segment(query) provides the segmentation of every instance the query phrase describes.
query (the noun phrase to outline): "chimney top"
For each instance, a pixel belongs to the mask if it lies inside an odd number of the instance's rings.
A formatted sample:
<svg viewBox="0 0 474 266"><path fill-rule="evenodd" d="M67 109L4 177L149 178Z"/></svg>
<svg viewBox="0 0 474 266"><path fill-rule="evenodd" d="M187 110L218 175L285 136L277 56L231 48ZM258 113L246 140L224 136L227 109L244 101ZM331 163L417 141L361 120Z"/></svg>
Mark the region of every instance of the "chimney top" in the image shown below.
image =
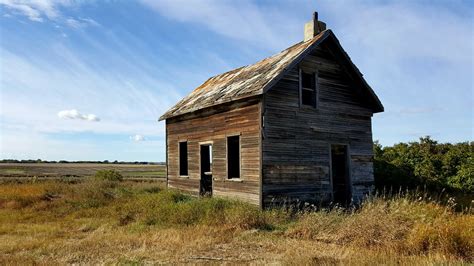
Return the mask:
<svg viewBox="0 0 474 266"><path fill-rule="evenodd" d="M326 30L326 24L323 22L318 20L318 12L314 12L312 20L308 22L304 25L304 40L305 42L310 40L318 34L323 31Z"/></svg>

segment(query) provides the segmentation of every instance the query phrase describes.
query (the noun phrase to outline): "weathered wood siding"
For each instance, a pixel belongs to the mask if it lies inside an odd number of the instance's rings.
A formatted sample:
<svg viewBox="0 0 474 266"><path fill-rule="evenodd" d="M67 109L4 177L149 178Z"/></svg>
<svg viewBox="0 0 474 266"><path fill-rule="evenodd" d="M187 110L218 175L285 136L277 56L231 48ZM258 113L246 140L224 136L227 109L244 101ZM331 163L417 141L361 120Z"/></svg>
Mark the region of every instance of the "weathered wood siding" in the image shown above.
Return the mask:
<svg viewBox="0 0 474 266"><path fill-rule="evenodd" d="M364 102L363 97L355 93L348 76L325 48L319 48L301 62L300 66L307 69L317 69L319 73L318 83L319 89L319 104L317 109L299 106L299 73L298 67L293 68L273 87L264 95L264 120L262 149L263 155L263 200L265 207L274 202L298 199L302 201L311 201L318 202L331 200L332 188L330 174L330 144L349 144L352 190L353 198L358 199L371 188L373 180L371 116L372 112Z"/></svg>
<svg viewBox="0 0 474 266"><path fill-rule="evenodd" d="M213 183L213 195L238 198L259 205L260 203L260 186L261 162L260 158L261 140L261 106L260 99L251 99L241 103L229 104L215 113L215 108L197 117L178 120L168 119L166 127L167 132L168 166L168 186L174 188L189 192L196 195L199 193L200 181L200 161L199 154L200 142L212 141L212 151L213 163L212 167ZM227 180L226 139L227 135L234 135L240 133L241 157L241 181ZM188 177L179 177L179 159L178 146L179 141L188 141Z"/></svg>

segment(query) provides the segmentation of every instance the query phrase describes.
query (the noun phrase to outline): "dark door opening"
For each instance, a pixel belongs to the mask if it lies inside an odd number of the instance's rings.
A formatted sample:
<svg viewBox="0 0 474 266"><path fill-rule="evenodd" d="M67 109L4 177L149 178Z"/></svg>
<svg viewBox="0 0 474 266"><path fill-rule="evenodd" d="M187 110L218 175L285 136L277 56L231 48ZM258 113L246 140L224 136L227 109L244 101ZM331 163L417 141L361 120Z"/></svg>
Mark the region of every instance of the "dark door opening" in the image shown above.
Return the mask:
<svg viewBox="0 0 474 266"><path fill-rule="evenodd" d="M346 205L351 202L351 190L349 170L348 163L348 147L345 145L331 145L331 171L332 175L333 197L333 201L339 204Z"/></svg>
<svg viewBox="0 0 474 266"><path fill-rule="evenodd" d="M203 196L211 196L212 194L212 146L210 145L200 145L200 173L201 177L200 184L200 195Z"/></svg>

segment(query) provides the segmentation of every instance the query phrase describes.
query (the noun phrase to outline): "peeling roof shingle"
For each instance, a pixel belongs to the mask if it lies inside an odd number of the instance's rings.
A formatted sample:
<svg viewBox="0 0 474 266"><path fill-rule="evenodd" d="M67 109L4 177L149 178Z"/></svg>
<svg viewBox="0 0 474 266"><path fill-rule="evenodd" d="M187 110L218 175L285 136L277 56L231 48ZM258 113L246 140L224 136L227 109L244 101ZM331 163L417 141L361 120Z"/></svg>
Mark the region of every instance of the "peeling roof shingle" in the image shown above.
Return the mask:
<svg viewBox="0 0 474 266"><path fill-rule="evenodd" d="M301 42L290 47L273 56L264 59L254 64L238 68L210 78L205 82L190 93L159 118L162 120L192 112L220 104L252 96L263 94L265 87L287 69L293 61L294 61L316 42L326 36L328 31L323 31L311 40L306 42Z"/></svg>

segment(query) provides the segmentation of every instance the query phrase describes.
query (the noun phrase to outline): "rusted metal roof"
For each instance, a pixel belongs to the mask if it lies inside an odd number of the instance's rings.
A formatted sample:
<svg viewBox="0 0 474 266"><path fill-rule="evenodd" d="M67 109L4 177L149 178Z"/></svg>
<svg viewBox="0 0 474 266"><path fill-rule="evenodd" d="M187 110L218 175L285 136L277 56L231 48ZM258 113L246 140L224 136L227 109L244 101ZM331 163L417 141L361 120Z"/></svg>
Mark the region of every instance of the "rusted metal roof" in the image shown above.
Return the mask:
<svg viewBox="0 0 474 266"><path fill-rule="evenodd" d="M224 103L262 94L268 86L284 72L288 69L291 64L299 58L317 42L322 40L330 34L330 29L322 32L309 41L305 42L301 42L290 47L273 56L264 59L254 64L238 68L211 78L198 87L160 117L159 121L169 118L192 112Z"/></svg>

